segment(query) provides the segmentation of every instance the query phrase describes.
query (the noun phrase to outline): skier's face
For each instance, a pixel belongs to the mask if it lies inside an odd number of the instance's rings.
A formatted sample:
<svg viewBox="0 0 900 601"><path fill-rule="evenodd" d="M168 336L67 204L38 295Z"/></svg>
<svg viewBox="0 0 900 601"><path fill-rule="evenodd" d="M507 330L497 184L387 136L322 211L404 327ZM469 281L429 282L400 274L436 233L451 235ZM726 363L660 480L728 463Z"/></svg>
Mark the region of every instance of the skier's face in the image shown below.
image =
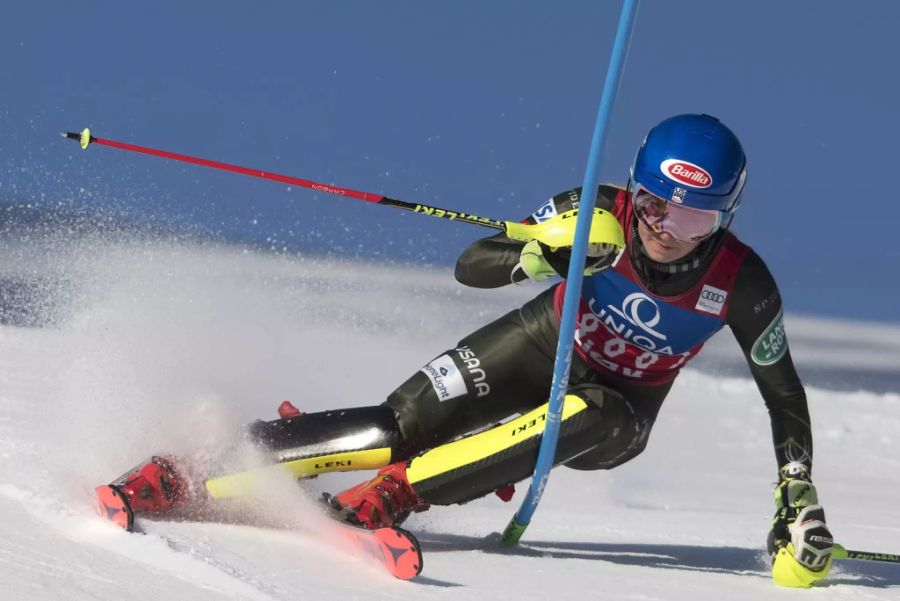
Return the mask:
<svg viewBox="0 0 900 601"><path fill-rule="evenodd" d="M687 242L679 240L667 232L656 233L646 226L642 220L638 220L638 233L647 255L654 261L661 263L668 263L676 261L684 257L697 248L701 241Z"/></svg>

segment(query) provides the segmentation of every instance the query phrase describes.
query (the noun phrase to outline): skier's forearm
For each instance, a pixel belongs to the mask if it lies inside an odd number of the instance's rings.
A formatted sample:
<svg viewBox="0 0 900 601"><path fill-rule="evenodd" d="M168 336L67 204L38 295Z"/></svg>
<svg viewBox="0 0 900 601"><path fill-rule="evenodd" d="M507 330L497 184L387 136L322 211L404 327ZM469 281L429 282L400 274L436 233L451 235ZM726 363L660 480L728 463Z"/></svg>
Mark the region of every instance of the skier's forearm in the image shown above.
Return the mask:
<svg viewBox="0 0 900 601"><path fill-rule="evenodd" d="M805 392L793 364L784 327L782 301L776 284L765 264L754 252L744 261L734 288L727 319L765 402L770 415L776 458L780 467L791 461L802 462L811 468L812 456L812 436Z"/></svg>
<svg viewBox="0 0 900 601"><path fill-rule="evenodd" d="M811 471L813 456L813 442L807 405L804 397L802 402L788 404L780 403L776 406L768 405L774 446L777 463L781 467L792 461L796 461L805 464Z"/></svg>
<svg viewBox="0 0 900 601"><path fill-rule="evenodd" d="M521 270L514 270L519 261L521 251L525 243L520 241L512 240L501 234L496 236L479 240L470 245L460 256L457 262L455 273L456 279L461 283L468 286L479 288L495 288L526 279L526 274Z"/></svg>
<svg viewBox="0 0 900 601"><path fill-rule="evenodd" d="M510 239L503 234L498 235L476 241L462 253L457 262L455 274L458 281L468 286L479 288L496 288L527 279L529 275L522 269L517 269L525 242ZM575 188L557 194L545 203L534 213L522 222L531 224L544 221L574 208L580 196L581 188ZM600 185L595 205L599 208L611 211L620 188L608 185Z"/></svg>

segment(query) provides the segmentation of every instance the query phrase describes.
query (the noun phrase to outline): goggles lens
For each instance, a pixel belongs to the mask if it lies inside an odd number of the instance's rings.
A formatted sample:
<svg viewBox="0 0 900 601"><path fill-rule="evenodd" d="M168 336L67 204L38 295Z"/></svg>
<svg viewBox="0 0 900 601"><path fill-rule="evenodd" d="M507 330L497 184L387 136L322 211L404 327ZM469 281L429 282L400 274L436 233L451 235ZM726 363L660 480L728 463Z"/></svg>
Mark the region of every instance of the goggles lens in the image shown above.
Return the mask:
<svg viewBox="0 0 900 601"><path fill-rule="evenodd" d="M636 214L643 224L657 234L666 233L683 242L695 242L700 241L710 236L718 230L722 223L722 212L715 210L704 210L685 207L656 196L638 184L632 195L632 201Z"/></svg>

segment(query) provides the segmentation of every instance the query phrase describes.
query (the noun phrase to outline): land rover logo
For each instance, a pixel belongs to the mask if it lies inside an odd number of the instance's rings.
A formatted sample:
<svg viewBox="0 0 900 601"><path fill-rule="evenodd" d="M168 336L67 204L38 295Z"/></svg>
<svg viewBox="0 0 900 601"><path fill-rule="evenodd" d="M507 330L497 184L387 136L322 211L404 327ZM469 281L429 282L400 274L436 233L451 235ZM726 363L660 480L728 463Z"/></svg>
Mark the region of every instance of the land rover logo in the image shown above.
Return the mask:
<svg viewBox="0 0 900 601"><path fill-rule="evenodd" d="M781 359L786 353L788 346L784 328L783 315L783 310L779 312L766 329L759 337L752 347L751 356L754 363L763 366L772 365Z"/></svg>

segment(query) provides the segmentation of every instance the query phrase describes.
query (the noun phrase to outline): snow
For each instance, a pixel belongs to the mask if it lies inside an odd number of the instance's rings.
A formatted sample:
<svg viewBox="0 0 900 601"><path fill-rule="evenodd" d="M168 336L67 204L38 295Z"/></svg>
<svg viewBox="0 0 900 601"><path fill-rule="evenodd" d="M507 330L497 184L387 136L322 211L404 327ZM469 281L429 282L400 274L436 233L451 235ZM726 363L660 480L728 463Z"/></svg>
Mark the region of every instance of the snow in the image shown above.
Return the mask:
<svg viewBox="0 0 900 601"><path fill-rule="evenodd" d="M540 290L533 285L486 292L462 288L447 270L332 261L309 257L281 257L228 247L154 242L102 243L95 240L48 252L41 244L4 248L3 277L30 275L45 282L37 327L0 326L0 598L33 600L208 599L288 600L302 598L420 600L583 597L643 600L691 600L726 596L733 601L806 595L821 599L896 599L900 585L900 565L840 561L825 586L804 594L775 588L769 576L763 545L773 507L771 493L775 466L766 411L729 332L716 337L696 367L683 372L664 407L646 453L610 472L555 471L536 515L517 550L502 549L496 539L520 503L524 484L509 505L494 497L415 515L406 523L422 540L426 567L420 580L402 583L328 545L313 534L318 522L309 499L294 487L273 482L267 511L246 513L246 523L146 521L146 535L125 534L96 518L91 491L155 451L179 452L222 439L247 420L274 417L278 402L288 398L306 411L377 403L410 374L474 328L514 308ZM787 329L795 359L806 380L816 439L815 479L835 536L848 548L900 553L900 526L897 440L900 435L900 327L829 321L787 315ZM359 473L321 477L306 485L313 490L333 490L360 479Z"/></svg>

